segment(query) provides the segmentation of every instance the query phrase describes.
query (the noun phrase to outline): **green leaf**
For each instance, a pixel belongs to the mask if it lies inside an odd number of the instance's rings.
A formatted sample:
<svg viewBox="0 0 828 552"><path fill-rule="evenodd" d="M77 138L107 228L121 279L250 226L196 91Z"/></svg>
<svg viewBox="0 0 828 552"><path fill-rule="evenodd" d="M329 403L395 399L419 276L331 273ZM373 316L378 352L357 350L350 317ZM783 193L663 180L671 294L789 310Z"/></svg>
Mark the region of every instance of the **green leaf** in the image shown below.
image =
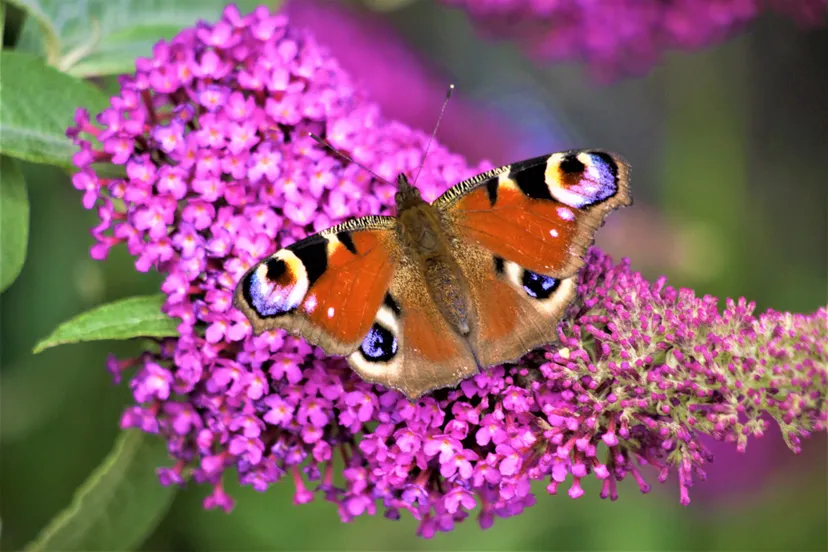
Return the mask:
<svg viewBox="0 0 828 552"><path fill-rule="evenodd" d="M155 474L155 467L169 463L166 445L156 436L148 435L137 430L130 430L121 434L112 451L103 462L78 489L69 507L56 516L26 548L33 551L52 550L133 550L152 532L168 509L178 487L162 487Z"/></svg>
<svg viewBox="0 0 828 552"><path fill-rule="evenodd" d="M132 297L103 305L81 314L60 325L47 337L36 344L32 353L36 354L48 348L62 344L101 340L118 340L139 337L172 337L180 335L177 330L178 321L161 312L164 296L158 295Z"/></svg>
<svg viewBox="0 0 828 552"><path fill-rule="evenodd" d="M45 65L41 59L33 55L4 49L0 54L0 153L33 162L72 168L71 157L77 149L65 135L66 129L72 124L77 107L86 107L93 115L108 107L108 99L95 87Z"/></svg>
<svg viewBox="0 0 828 552"><path fill-rule="evenodd" d="M81 76L95 76L133 72L136 57L151 56L152 46L160 40L171 38L183 28L192 26L199 20L214 22L218 20L227 0L89 0L69 3L64 0L13 0L13 2L32 15L32 20L24 25L18 47L45 55L49 63L70 74ZM242 13L249 13L263 1L257 0L242 0L235 2ZM279 1L267 3L272 6L279 6Z"/></svg>
<svg viewBox="0 0 828 552"><path fill-rule="evenodd" d="M14 159L4 156L0 156L0 292L4 291L8 286L12 284L19 274L25 261L28 241L29 221L29 204L25 180L18 164Z"/></svg>

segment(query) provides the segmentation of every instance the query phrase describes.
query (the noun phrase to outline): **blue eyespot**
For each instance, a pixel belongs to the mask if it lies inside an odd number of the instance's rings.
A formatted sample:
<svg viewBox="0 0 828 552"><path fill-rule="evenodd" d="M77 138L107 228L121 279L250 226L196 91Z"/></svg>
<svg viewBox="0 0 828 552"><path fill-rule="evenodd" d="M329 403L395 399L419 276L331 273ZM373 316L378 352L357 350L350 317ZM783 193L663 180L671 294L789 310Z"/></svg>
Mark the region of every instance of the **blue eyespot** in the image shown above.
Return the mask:
<svg viewBox="0 0 828 552"><path fill-rule="evenodd" d="M396 339L392 333L386 328L378 324L374 324L360 347L360 351L365 359L374 362L386 362L392 359L396 355L398 348L398 344Z"/></svg>
<svg viewBox="0 0 828 552"><path fill-rule="evenodd" d="M551 277L542 275L528 270L524 270L522 278L523 287L527 294L532 297L538 299L547 299L553 294L558 287L560 282L559 280Z"/></svg>
<svg viewBox="0 0 828 552"><path fill-rule="evenodd" d="M291 274L287 270L287 265L280 259L268 261L265 268L260 268L250 272L243 283L243 289L245 293L245 298L250 306L262 317L273 317L289 312L297 307L302 295L295 291L296 286Z"/></svg>
<svg viewBox="0 0 828 552"><path fill-rule="evenodd" d="M559 168L564 178L563 187L554 189L553 194L557 200L570 207L583 208L603 202L617 193L618 189L618 168L611 156L602 152L582 152L579 157L588 159L587 166L574 154L565 157L559 164Z"/></svg>

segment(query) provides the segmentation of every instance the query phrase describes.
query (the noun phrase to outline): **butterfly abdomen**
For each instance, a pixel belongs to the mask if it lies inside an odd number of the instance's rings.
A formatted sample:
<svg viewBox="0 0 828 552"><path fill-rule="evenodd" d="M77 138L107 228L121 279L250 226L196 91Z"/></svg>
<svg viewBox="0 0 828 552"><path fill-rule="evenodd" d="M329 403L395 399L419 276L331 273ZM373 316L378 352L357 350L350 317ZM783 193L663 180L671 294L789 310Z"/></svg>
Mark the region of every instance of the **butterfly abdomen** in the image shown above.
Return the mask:
<svg viewBox="0 0 828 552"><path fill-rule="evenodd" d="M424 277L429 293L440 313L454 330L464 336L469 334L472 316L471 303L463 274L454 257L450 238L436 209L425 201L401 210L398 216L398 229L403 247L407 254L418 266Z"/></svg>
<svg viewBox="0 0 828 552"><path fill-rule="evenodd" d="M459 266L450 258L429 258L424 260L424 275L431 295L441 314L452 327L463 336L469 335L471 323L471 303Z"/></svg>

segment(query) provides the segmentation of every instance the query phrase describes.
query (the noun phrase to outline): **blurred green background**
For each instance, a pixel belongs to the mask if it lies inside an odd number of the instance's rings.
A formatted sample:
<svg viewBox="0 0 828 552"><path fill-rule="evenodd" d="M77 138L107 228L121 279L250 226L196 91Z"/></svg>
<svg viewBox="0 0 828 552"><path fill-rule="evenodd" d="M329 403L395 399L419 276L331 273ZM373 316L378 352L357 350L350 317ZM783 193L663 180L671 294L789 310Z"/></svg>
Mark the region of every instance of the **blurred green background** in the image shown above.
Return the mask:
<svg viewBox="0 0 828 552"><path fill-rule="evenodd" d="M665 273L672 284L723 297L747 296L758 308L809 313L825 303L828 290L828 198L826 172L828 154L828 33L823 29L806 32L787 19L764 16L727 43L692 53L670 54L646 76L601 86L576 65L532 62L509 43L485 42L462 14L423 0L377 11L356 2L322 7L318 1L290 7L307 27L352 29L361 36L346 52L342 36L319 30L320 40L342 56L344 66L379 100L388 115L430 131L449 81L459 90L438 138L473 162L485 157L498 164L575 146L599 147L618 151L632 163L635 206L614 215L599 234L598 244L652 278ZM200 508L206 489L192 486L179 494L143 548L147 550L388 549L551 550L828 550L828 490L825 434L807 441L799 458L788 451L775 431L739 456L720 446L708 480L693 487L690 507L679 506L675 480L659 486L654 472L645 473L655 488L650 496L641 496L632 480L622 483L619 502L601 501L593 480L580 500L547 496L542 485L536 489L538 503L521 516L498 521L484 533L472 519L429 541L415 537L416 523L408 516L395 523L378 515L342 525L333 506L319 499L305 506L292 505L293 484L286 480L263 495L231 484L229 491L239 501L232 515ZM72 493L111 449L122 409L131 402L128 385L113 386L103 364L109 351L125 357L140 350L135 343L102 343L64 346L33 356L32 345L68 317L108 300L158 291L159 275L137 273L123 247L102 264L89 259L90 230L97 218L82 208L80 195L60 170L24 164L32 214L27 261L20 277L2 296L0 407L2 550L21 549L71 499ZM477 114L488 121L487 132L479 132ZM6 29L6 47L13 45L17 34ZM403 55L405 63L382 58Z"/></svg>

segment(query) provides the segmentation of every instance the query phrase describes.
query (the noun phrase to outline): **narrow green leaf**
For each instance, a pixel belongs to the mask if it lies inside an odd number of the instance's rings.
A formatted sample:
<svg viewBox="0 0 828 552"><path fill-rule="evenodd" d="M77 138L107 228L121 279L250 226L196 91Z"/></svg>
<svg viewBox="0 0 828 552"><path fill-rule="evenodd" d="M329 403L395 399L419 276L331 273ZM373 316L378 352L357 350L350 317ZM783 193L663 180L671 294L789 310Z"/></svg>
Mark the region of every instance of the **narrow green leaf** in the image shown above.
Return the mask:
<svg viewBox="0 0 828 552"><path fill-rule="evenodd" d="M18 46L28 51L46 54L50 43L49 31L54 31L60 49L56 54L48 53L49 63L70 74L81 76L96 76L133 72L136 57L151 56L152 47L158 40L171 38L183 28L194 25L198 20L213 22L218 20L227 0L178 0L174 2L167 0L88 0L69 4L64 0L14 0L20 5L34 13L42 15L24 26ZM263 2L259 0L242 0L234 2L242 13L248 13ZM274 10L280 1L265 2Z"/></svg>
<svg viewBox="0 0 828 552"><path fill-rule="evenodd" d="M29 204L25 180L18 164L14 159L4 156L0 156L0 292L4 291L19 275L25 260L27 248L29 225Z"/></svg>
<svg viewBox="0 0 828 552"><path fill-rule="evenodd" d="M164 301L164 295L153 295L128 298L103 305L81 314L60 325L47 337L36 344L32 352L36 354L48 348L63 344L101 340L118 340L139 337L173 337L179 335L177 329L178 321L161 312L161 307Z"/></svg>
<svg viewBox="0 0 828 552"><path fill-rule="evenodd" d="M103 462L78 489L70 505L50 522L26 549L33 551L58 550L132 550L139 546L154 529L169 508L177 488L162 486L155 475L155 467L169 463L166 447L161 439L134 429L121 434L111 452Z"/></svg>
<svg viewBox="0 0 828 552"><path fill-rule="evenodd" d="M71 168L71 157L77 150L65 135L66 129L72 124L77 107L85 107L94 115L107 107L108 99L97 89L89 84L60 72L44 64L43 60L33 55L4 49L0 54L0 153L37 163L41 163Z"/></svg>

